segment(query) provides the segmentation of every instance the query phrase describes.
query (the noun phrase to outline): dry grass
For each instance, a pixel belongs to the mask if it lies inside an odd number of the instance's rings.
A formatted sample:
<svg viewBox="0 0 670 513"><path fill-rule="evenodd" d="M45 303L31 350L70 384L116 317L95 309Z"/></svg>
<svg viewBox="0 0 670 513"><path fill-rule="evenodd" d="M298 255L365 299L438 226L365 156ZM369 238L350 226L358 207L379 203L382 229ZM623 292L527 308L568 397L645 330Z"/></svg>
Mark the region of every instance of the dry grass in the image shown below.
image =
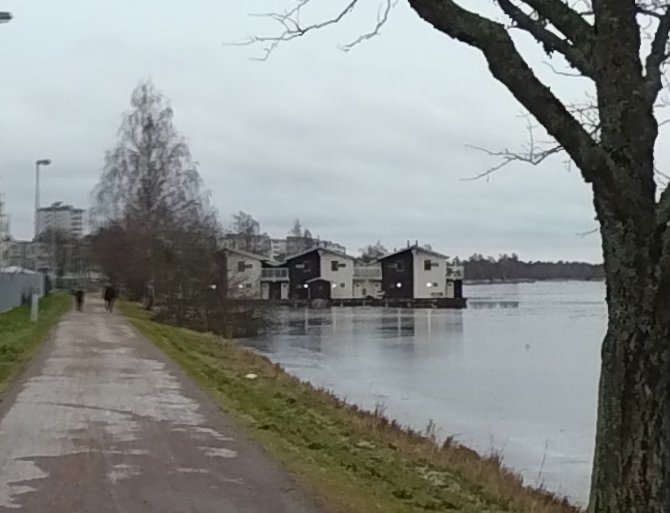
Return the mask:
<svg viewBox="0 0 670 513"><path fill-rule="evenodd" d="M414 513L432 511L475 513L508 511L522 513L573 513L580 511L565 500L545 491L525 487L515 473L503 467L500 455L482 456L450 439L439 444L434 423L421 433L403 427L385 416L383 404L370 413L344 402L323 389L317 389L284 372L281 367L254 353L217 337L154 323L139 309L127 304L121 307L136 327L175 360L226 410L232 414L275 456L338 511L356 513ZM247 373L258 374L257 380L245 379Z"/></svg>

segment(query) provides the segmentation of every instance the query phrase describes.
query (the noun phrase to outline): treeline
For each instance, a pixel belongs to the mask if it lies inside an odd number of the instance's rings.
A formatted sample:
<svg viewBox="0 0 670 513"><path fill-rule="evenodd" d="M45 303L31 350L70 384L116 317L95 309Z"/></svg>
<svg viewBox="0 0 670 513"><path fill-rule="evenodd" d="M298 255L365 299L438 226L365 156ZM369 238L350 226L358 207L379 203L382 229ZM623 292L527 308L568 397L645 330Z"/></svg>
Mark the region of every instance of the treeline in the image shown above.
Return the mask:
<svg viewBox="0 0 670 513"><path fill-rule="evenodd" d="M507 281L530 280L599 280L605 278L602 265L583 262L550 261L521 261L516 254L509 255L505 254L501 255L497 258L475 254L464 260L454 259L454 263L463 264L466 279L476 281Z"/></svg>

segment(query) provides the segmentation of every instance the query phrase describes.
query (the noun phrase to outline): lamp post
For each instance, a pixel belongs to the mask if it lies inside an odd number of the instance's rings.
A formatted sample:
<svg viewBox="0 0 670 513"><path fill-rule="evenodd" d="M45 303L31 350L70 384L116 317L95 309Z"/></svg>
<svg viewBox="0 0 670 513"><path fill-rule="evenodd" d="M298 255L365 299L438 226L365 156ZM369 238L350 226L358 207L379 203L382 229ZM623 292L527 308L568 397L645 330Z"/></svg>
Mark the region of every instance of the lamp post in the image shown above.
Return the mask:
<svg viewBox="0 0 670 513"><path fill-rule="evenodd" d="M34 249L33 253L34 259L34 270L38 271L37 261L38 263L37 254L37 241L39 233L38 232L38 215L40 199L40 166L47 166L51 164L51 159L41 159L36 161L35 168L36 173L35 186L35 209L34 218Z"/></svg>

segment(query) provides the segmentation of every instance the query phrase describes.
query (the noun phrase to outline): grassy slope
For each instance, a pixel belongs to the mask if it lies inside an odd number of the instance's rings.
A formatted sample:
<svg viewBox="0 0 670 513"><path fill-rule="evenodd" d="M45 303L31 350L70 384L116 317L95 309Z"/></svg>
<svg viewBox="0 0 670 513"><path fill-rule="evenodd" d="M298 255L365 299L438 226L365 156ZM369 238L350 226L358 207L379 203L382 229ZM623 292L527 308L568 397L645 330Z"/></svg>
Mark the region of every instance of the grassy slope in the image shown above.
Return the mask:
<svg viewBox="0 0 670 513"><path fill-rule="evenodd" d="M71 299L67 293L55 293L43 298L40 302L38 322L34 324L30 322L30 307L22 307L0 314L0 395L4 392L15 376L23 369L39 346L47 337L51 330L62 316L71 306Z"/></svg>
<svg viewBox="0 0 670 513"><path fill-rule="evenodd" d="M325 391L316 389L290 376L266 359L218 337L159 324L149 320L144 312L134 305L124 304L121 308L136 328L171 357L225 409L235 416L270 452L339 511L357 513L410 513L430 511L491 512L505 511L543 513L568 513L575 509L543 492L524 488L516 476L502 468L497 457L484 458L457 444L447 443L439 448L430 437L402 429L379 414L364 412L343 403ZM247 373L258 374L257 380L245 379Z"/></svg>

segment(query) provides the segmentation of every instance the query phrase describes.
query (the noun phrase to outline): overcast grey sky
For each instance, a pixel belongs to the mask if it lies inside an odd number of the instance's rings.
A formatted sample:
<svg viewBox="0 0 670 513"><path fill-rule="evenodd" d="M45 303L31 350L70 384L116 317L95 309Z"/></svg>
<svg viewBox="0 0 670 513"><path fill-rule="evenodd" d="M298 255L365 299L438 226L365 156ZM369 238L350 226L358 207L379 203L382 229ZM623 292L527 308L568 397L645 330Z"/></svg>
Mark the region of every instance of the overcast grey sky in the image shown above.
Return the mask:
<svg viewBox="0 0 670 513"><path fill-rule="evenodd" d="M271 235L285 236L295 216L320 237L343 242L351 252L380 238L389 248L417 239L451 255L492 254L515 251L525 258L601 260L598 236L579 238L576 234L595 227L590 192L575 170L569 172L560 157L536 168L520 164L507 167L487 181L462 181L495 163L490 158L465 147L470 144L496 148L517 148L527 140L520 107L505 89L490 77L480 54L434 31L400 1L382 35L345 54L337 48L374 23L375 11L363 9L344 25L282 46L267 63L250 61L257 49L225 47L221 44L274 28L246 14L284 5L282 1L200 0L196 2L158 0L102 2L86 0L2 0L0 7L14 12L15 21L0 27L0 171L16 238L31 237L35 159L49 157L55 163L42 174L42 205L61 200L84 208L89 206L89 192L99 176L104 151L112 146L133 86L150 76L172 101L177 127L187 139L216 205L226 218L239 209L252 213ZM570 95L582 92L582 81L572 81L560 91ZM529 53L538 64L542 57Z"/></svg>

